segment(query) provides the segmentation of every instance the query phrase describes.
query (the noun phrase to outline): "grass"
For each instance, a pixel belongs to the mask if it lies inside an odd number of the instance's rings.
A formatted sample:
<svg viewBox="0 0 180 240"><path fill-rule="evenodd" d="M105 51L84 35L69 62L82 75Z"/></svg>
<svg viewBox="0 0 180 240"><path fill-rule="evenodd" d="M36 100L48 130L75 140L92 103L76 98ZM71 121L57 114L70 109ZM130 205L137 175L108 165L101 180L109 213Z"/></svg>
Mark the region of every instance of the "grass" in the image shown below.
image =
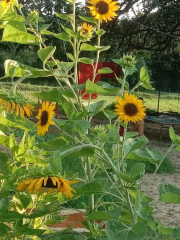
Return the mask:
<svg viewBox="0 0 180 240"><path fill-rule="evenodd" d="M160 103L159 112L180 112L180 96L176 93L171 93L161 92L160 99ZM34 93L42 91L50 91L55 89L59 89L57 87L37 85L33 85L28 83L26 84L19 84L17 90L18 88L18 91L25 95L28 99L29 102L37 107L37 98L31 95L31 93ZM153 111L157 111L158 101L158 92L156 91L148 91L144 92L136 92L135 95L143 97L146 108L150 109ZM98 98L97 99L93 99L92 102L95 102L108 99L109 103L112 107L113 109L114 103L115 101L116 103L116 96L98 96ZM8 82L3 82L1 83L5 88L9 88L12 84ZM59 113L64 112L60 105L59 107ZM104 118L104 115L101 114L97 117L101 117ZM88 100L84 100L85 103Z"/></svg>

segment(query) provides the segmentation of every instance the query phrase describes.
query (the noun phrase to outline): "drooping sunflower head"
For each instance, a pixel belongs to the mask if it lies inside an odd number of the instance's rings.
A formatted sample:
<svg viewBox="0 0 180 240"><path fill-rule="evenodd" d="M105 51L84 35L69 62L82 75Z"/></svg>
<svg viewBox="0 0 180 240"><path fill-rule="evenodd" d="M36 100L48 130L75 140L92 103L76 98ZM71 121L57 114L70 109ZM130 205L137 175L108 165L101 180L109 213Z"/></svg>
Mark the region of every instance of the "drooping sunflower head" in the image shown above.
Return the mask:
<svg viewBox="0 0 180 240"><path fill-rule="evenodd" d="M40 177L29 178L19 183L17 189L18 191L22 191L24 190L27 192L34 193L38 193L43 194L45 190L47 194L50 194L54 189L56 192L56 193L60 192L68 197L72 198L73 196L72 192L76 192L75 191L70 185L71 184L77 183L79 181L70 181L62 177L56 176L38 176Z"/></svg>
<svg viewBox="0 0 180 240"><path fill-rule="evenodd" d="M117 102L115 105L116 109L115 110L115 114L118 115L120 120L125 123L130 122L134 122L134 123L144 119L146 115L145 110L146 110L144 104L143 106L142 100L138 100L136 96L132 94L125 93L124 96L124 101L123 99L119 97L117 98Z"/></svg>
<svg viewBox="0 0 180 240"><path fill-rule="evenodd" d="M1 2L2 12L6 12L9 8L13 2L13 0L1 0Z"/></svg>
<svg viewBox="0 0 180 240"><path fill-rule="evenodd" d="M12 113L16 112L17 117L19 115L23 118L25 114L29 117L31 116L33 111L34 111L34 106L30 104L27 103L27 100L22 94L18 93L8 92L4 91L1 95L0 93L0 108L3 108L6 113Z"/></svg>
<svg viewBox="0 0 180 240"><path fill-rule="evenodd" d="M37 134L40 135L44 135L48 130L49 125L54 125L54 122L52 121L52 117L55 112L54 113L55 106L50 103L47 101L48 102L43 102L42 107L43 108L39 109L38 116L36 116L37 120L38 118L39 120L37 124L38 128L38 130Z"/></svg>
<svg viewBox="0 0 180 240"><path fill-rule="evenodd" d="M93 34L95 30L92 25L87 23L83 23L81 27L78 27L79 32L80 34L80 38L81 36L82 41L87 41L91 40L91 39L93 36Z"/></svg>
<svg viewBox="0 0 180 240"><path fill-rule="evenodd" d="M92 16L94 16L94 18L100 20L101 24L103 20L107 22L107 21L111 21L112 19L116 17L117 13L116 12L119 8L118 4L117 6L117 1L107 0L91 0L87 1L91 4L92 4L92 6L88 6L89 10L90 9Z"/></svg>

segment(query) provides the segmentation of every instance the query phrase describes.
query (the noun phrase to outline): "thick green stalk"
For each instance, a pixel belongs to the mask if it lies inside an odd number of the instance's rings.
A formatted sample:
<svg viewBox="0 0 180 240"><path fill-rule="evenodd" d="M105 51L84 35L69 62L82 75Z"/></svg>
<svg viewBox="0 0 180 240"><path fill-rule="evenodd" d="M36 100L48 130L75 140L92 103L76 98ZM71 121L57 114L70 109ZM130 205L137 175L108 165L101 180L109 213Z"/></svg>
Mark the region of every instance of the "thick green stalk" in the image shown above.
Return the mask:
<svg viewBox="0 0 180 240"><path fill-rule="evenodd" d="M123 81L122 86L120 92L120 96L123 96L124 94L124 89L125 83L127 76L127 70L125 70L123 78Z"/></svg>

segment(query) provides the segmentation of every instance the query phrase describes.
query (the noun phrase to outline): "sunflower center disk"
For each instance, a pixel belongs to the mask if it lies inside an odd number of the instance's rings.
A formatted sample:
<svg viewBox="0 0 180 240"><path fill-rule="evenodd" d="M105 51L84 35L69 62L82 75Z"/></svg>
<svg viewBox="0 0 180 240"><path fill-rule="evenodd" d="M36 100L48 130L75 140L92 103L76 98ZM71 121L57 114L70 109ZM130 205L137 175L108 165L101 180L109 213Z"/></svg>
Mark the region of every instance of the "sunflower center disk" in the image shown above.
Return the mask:
<svg viewBox="0 0 180 240"><path fill-rule="evenodd" d="M44 185L44 181L43 180L42 187L51 188L57 188L58 186L56 181L56 185L54 185L51 178L48 178L46 185Z"/></svg>
<svg viewBox="0 0 180 240"><path fill-rule="evenodd" d="M98 13L100 14L104 14L108 13L109 9L109 5L105 2L103 1L101 1L97 3L96 8Z"/></svg>
<svg viewBox="0 0 180 240"><path fill-rule="evenodd" d="M124 110L126 114L126 115L131 116L135 116L138 111L137 107L135 107L137 106L132 103L128 103L124 106Z"/></svg>
<svg viewBox="0 0 180 240"><path fill-rule="evenodd" d="M48 120L48 112L47 111L43 111L41 117L41 126L43 126L47 124Z"/></svg>
<svg viewBox="0 0 180 240"><path fill-rule="evenodd" d="M82 28L82 34L87 35L88 34L88 30L84 28L83 30Z"/></svg>

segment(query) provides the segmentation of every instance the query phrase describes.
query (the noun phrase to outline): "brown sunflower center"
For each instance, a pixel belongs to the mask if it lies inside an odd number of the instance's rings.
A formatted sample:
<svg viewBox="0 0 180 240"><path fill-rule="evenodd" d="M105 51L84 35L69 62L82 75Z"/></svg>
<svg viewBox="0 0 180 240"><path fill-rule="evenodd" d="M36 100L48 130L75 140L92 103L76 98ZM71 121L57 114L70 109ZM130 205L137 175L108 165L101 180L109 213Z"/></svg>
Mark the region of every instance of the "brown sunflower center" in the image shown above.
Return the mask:
<svg viewBox="0 0 180 240"><path fill-rule="evenodd" d="M109 5L105 2L103 1L101 1L97 3L96 6L97 12L100 14L104 14L108 13L109 9Z"/></svg>
<svg viewBox="0 0 180 240"><path fill-rule="evenodd" d="M43 111L41 117L41 126L43 126L47 124L48 120L48 112L47 111Z"/></svg>
<svg viewBox="0 0 180 240"><path fill-rule="evenodd" d="M87 35L88 34L88 30L84 28L82 30L82 34Z"/></svg>
<svg viewBox="0 0 180 240"><path fill-rule="evenodd" d="M129 116L135 116L137 114L138 110L136 105L132 103L127 103L124 107L125 114Z"/></svg>
<svg viewBox="0 0 180 240"><path fill-rule="evenodd" d="M58 188L58 185L56 181L56 185L54 185L51 178L49 176L47 182L44 186L44 181L43 179L42 187L51 188Z"/></svg>
<svg viewBox="0 0 180 240"><path fill-rule="evenodd" d="M131 58L127 58L124 60L128 63L132 62L132 59Z"/></svg>

